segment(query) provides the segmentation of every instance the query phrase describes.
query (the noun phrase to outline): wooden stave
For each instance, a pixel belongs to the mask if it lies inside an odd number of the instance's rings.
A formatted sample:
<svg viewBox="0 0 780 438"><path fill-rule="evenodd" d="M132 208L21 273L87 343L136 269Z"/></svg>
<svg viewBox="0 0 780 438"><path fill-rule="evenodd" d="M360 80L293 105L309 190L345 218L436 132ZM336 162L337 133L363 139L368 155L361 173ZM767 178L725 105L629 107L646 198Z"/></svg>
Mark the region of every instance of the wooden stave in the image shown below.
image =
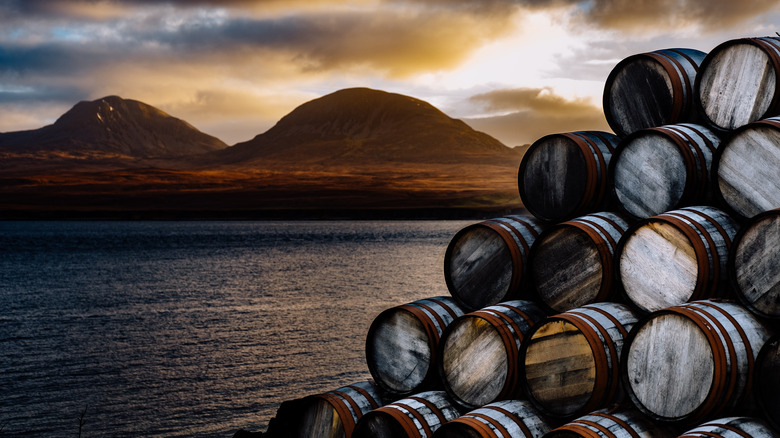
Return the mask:
<svg viewBox="0 0 780 438"><path fill-rule="evenodd" d="M414 438L431 437L436 430L446 423L458 417L462 414L444 391L426 391L388 404L365 414L357 423L353 438L368 438L378 436L389 438L401 438L405 437ZM376 434L377 429L382 433Z"/></svg>
<svg viewBox="0 0 780 438"><path fill-rule="evenodd" d="M528 274L535 300L551 314L564 312L583 305L597 302L616 301L617 295L614 285L615 274L613 258L621 237L630 227L628 220L620 214L611 212L599 212L586 215L548 227L535 241L529 254ZM602 267L599 290L592 299L577 305L560 305L551 301L545 294L544 288L540 287L540 276L550 278L544 270L537 272L536 266L540 263L539 259L545 250L544 246L552 239L557 237L554 233L580 233L595 246ZM572 256L577 259L576 253ZM558 291L564 288L558 287Z"/></svg>
<svg viewBox="0 0 780 438"><path fill-rule="evenodd" d="M532 244L545 227L534 217L518 215L510 215L487 220L469 225L458 231L450 241L444 255L444 273L445 283L451 295L464 310L473 311L502 302L521 298L526 287L526 281L525 277L528 253ZM494 233L505 245L503 249L508 253L512 268L509 283L487 296L473 293L471 288L462 288L453 277L453 259L461 241L476 229L480 229Z"/></svg>
<svg viewBox="0 0 780 438"><path fill-rule="evenodd" d="M524 206L533 216L545 223L555 223L567 220L593 212L608 210L612 203L609 191L608 168L611 157L620 139L612 133L600 131L577 131L565 133L549 134L539 139L532 144L523 156L518 172L518 187L520 196ZM533 193L547 192L546 188L527 191L525 181L528 171L529 162L537 151L555 140L564 140L579 151L582 167L572 169L568 167L563 173L567 175L583 172L584 179L581 183L571 184L567 187L580 186L584 187L584 193L580 194L575 202L569 203L555 211L546 211L538 205L533 205L536 201L528 197ZM539 181L559 180L558 175L552 175L548 178L539 178L531 179L535 184Z"/></svg>
<svg viewBox="0 0 780 438"><path fill-rule="evenodd" d="M600 409L582 416L556 428L543 436L543 438L563 438L570 437L597 438L601 437L624 438L672 438L678 435L668 428L658 426L640 412L633 409L619 406L612 407Z"/></svg>
<svg viewBox="0 0 780 438"><path fill-rule="evenodd" d="M727 417L709 421L679 435L679 438L697 438L699 437L710 438L778 438L777 434L759 419L748 417Z"/></svg>
<svg viewBox="0 0 780 438"><path fill-rule="evenodd" d="M629 306L619 303L604 302L587 305L573 310L549 317L543 322L536 325L523 343L520 354L520 363L523 370L520 374L521 384L525 398L544 415L558 420L569 420L620 401L624 397L619 376L621 352L625 343L625 338L639 319ZM543 328L545 324L557 321L565 321L573 325L583 333L587 332L585 337L594 355L595 377L593 388L586 401L569 413L554 412L550 407L540 402L533 394L526 372L528 353L534 335Z"/></svg>
<svg viewBox="0 0 780 438"><path fill-rule="evenodd" d="M751 392L754 382L756 356L771 336L771 331L762 321L749 311L732 300L701 300L672 307L644 315L634 326L628 334L621 354L620 373L624 390L632 405L642 413L661 426L689 426L728 412L734 412L740 409L751 414L755 411L753 396ZM671 314L675 314L692 321L707 338L711 348L718 349L721 353L713 355L713 361L718 361L706 398L692 411L684 415L669 417L657 414L645 407L636 395L631 384L631 374L628 370L631 348L639 332L653 319ZM730 325L737 334L732 337L728 335L724 336L725 325ZM736 338L743 347L744 356L740 356L734 344ZM745 325L734 323L740 321L739 317L746 318ZM743 381L739 388L740 381L728 381L735 377ZM737 367L730 367L735 358L737 362ZM729 340L724 345L720 340ZM724 382L729 386L718 386ZM740 367L745 370L740 375ZM730 359L724 356L731 353Z"/></svg>
<svg viewBox="0 0 780 438"><path fill-rule="evenodd" d="M519 370L517 366L519 362L519 351L523 341L534 326L546 317L543 309L534 302L523 300L512 300L465 314L448 326L439 344L438 363L439 376L444 389L452 400L460 407L467 409L475 409L483 405L497 401L514 398L521 393L518 387ZM467 324L470 319L477 320L487 324L498 333L507 357L507 369L500 390L484 402L475 402L474 397L464 398L461 388L454 388L448 375L448 349L450 345L449 341L461 324ZM479 394L483 396L491 394Z"/></svg>
<svg viewBox="0 0 780 438"><path fill-rule="evenodd" d="M722 163L731 145L742 137L750 135L750 131L759 128L769 128L780 132L780 116L775 116L752 122L733 131L724 140L714 155L711 175L714 197L718 204L740 221L745 221L762 212L780 207L780 204L776 205L765 204L766 200L756 200L752 194L743 189L733 188L735 193L726 195L723 186L725 180L721 176ZM780 175L773 175L769 173L756 176L750 179L754 181L775 181L777 192L780 192ZM741 204L748 201L749 205ZM779 195L777 201L780 201Z"/></svg>
<svg viewBox="0 0 780 438"><path fill-rule="evenodd" d="M689 122L697 122L700 118L694 99L694 92L695 78L701 64L707 54L696 49L678 48L670 48L632 55L621 60L612 70L606 80L602 100L605 117L611 129L621 138L629 135L637 130L670 124ZM667 76L672 85L672 89L665 88L671 96L672 104L670 111L663 114L657 114L661 117L649 117L641 122L623 123L618 120L621 112L613 109L613 89L617 76L622 74L635 63L644 61L658 65ZM657 105L653 109L662 110ZM657 93L650 93L651 97Z"/></svg>
<svg viewBox="0 0 780 438"><path fill-rule="evenodd" d="M714 157L721 142L717 134L703 125L684 123L667 125L637 131L621 140L612 157L608 171L610 183L611 196L620 212L635 220L643 219L669 211L699 204L711 204L713 196L712 171L714 164ZM631 196L639 198L639 203L643 197L631 192L624 193L618 177L622 169L621 160L632 143L645 137L655 135L663 138L676 148L682 165L686 170L682 186L682 192L662 206L654 209L631 206L632 202L628 202ZM657 196L657 192L651 192L646 196ZM667 172L662 177L674 177ZM673 181L663 181L669 184Z"/></svg>
<svg viewBox="0 0 780 438"><path fill-rule="evenodd" d="M780 431L780 419L777 414L777 407L780 402L780 377L780 334L774 334L764 345L759 352L755 361L756 367L754 384L756 391L756 402L760 411L771 426Z"/></svg>
<svg viewBox="0 0 780 438"><path fill-rule="evenodd" d="M694 96L695 104L703 121L715 131L724 132L732 131L751 122L780 114L780 38L774 37L753 37L751 38L740 38L727 41L722 43L711 50L701 63L694 85ZM738 122L724 126L712 120L702 101L702 82L706 76L712 63L718 64L717 57L723 52L738 44L743 44L755 47L765 53L775 73L775 90L766 110L759 114L748 118L746 122ZM717 88L722 94L722 88Z"/></svg>
<svg viewBox="0 0 780 438"><path fill-rule="evenodd" d="M699 264L699 269L695 286L686 302L711 298L731 298L732 292L728 286L727 267L728 256L735 235L739 228L739 224L724 211L712 206L691 206L671 211L636 222L623 234L615 253L614 259L617 266L615 270L617 290L625 302L640 314L647 314L660 309L649 309L637 304L626 289L621 272L622 259L626 246L633 235L641 228L656 221L670 225L683 232L696 253ZM679 215L687 216L686 220L690 222L690 215L700 215L704 223L716 230L717 234L707 236L701 229L701 224L681 224ZM667 304L662 307L669 307L680 303ZM708 260L706 266L700 262L704 259ZM712 237L718 237L717 241Z"/></svg>
<svg viewBox="0 0 780 438"><path fill-rule="evenodd" d="M540 437L545 433L552 429L551 422L543 417L527 400L504 400L491 403L471 411L447 423L435 432L433 438L447 438L459 432L464 437L470 433L481 438L518 438L522 437L533 438Z"/></svg>
<svg viewBox="0 0 780 438"><path fill-rule="evenodd" d="M428 388L434 388L440 385L436 367L439 341L446 327L456 319L465 313L455 300L446 296L440 296L418 300L405 304L386 309L376 317L369 328L366 338L365 355L368 369L377 385L384 390L399 396L407 395ZM382 371L378 369L379 363L373 359L375 355L373 340L376 336L376 332L381 329L381 324L397 312L403 312L408 314L422 325L427 336L427 345L430 352L430 358L426 375L409 388L400 388L390 383Z"/></svg>
<svg viewBox="0 0 780 438"><path fill-rule="evenodd" d="M350 438L357 422L367 413L384 405L385 401L378 387L370 381L356 383L323 393L309 396L303 399L302 405L304 409L295 425L299 427L294 433L301 438ZM314 422L328 422L328 417L321 420L316 417L317 413L313 412L323 405L330 407L332 417L330 433L318 434L307 426L312 416Z"/></svg>

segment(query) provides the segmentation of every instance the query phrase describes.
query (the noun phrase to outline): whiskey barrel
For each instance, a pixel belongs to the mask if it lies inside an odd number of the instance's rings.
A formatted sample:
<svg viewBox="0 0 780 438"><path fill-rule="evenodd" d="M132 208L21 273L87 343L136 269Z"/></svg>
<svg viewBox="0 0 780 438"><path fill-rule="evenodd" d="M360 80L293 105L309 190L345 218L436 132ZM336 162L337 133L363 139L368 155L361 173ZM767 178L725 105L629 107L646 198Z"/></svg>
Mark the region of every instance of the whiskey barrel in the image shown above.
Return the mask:
<svg viewBox="0 0 780 438"><path fill-rule="evenodd" d="M518 184L521 200L530 213L542 221L556 223L594 212L609 210L611 200L608 191L607 171L610 159L619 139L615 134L597 131L579 131L577 132L553 134L542 137L533 143L526 152L521 162L518 174Z"/></svg>
<svg viewBox="0 0 780 438"><path fill-rule="evenodd" d="M358 422L352 438L427 438L432 437L434 432L444 424L458 417L460 413L455 406L443 391L428 391L411 396L386 405L365 414Z"/></svg>
<svg viewBox="0 0 780 438"><path fill-rule="evenodd" d="M729 291L726 266L731 243L737 231L737 224L728 214L714 207L699 206L675 210L640 221L625 233L618 245L615 257L619 282L623 293L630 304L641 312L646 313L694 300L727 296Z"/></svg>
<svg viewBox="0 0 780 438"><path fill-rule="evenodd" d="M774 428L780 430L780 417L778 414L778 407L780 407L780 335L775 335L762 347L756 359L755 383L754 386L756 402L764 418L766 418Z"/></svg>
<svg viewBox="0 0 780 438"><path fill-rule="evenodd" d="M780 318L780 208L762 213L752 218L736 235L729 255L728 266L729 278L740 302L753 312L763 317L775 319Z"/></svg>
<svg viewBox="0 0 780 438"><path fill-rule="evenodd" d="M697 69L707 54L694 49L672 48L637 54L628 57L619 62L608 75L603 95L604 114L610 127L618 136L623 137L642 129L686 122L695 122L698 118L693 96Z"/></svg>
<svg viewBox="0 0 780 438"><path fill-rule="evenodd" d="M459 405L471 409L499 400L515 398L520 392L518 385L519 373L519 349L524 338L534 325L545 318L543 310L532 301L513 300L465 314L452 323L445 332L440 343L440 355L439 372L445 389Z"/></svg>
<svg viewBox="0 0 780 438"><path fill-rule="evenodd" d="M446 284L451 295L465 310L472 311L504 301L523 298L526 285L527 256L531 246L543 228L541 223L533 217L514 215L484 221L467 226L455 234L447 247L444 258L444 274Z"/></svg>
<svg viewBox="0 0 780 438"><path fill-rule="evenodd" d="M750 393L753 383L756 355L770 336L770 332L751 312L736 303L707 300L703 300L668 308L652 313L637 324L627 338L621 363L624 386L630 398L641 411L656 421L683 424L695 424L751 404Z"/></svg>
<svg viewBox="0 0 780 438"><path fill-rule="evenodd" d="M399 395L409 394L439 384L436 365L437 361L438 343L446 327L454 320L465 313L451 297L442 296L425 299L387 309L376 317L369 328L365 348L368 368L373 378L381 388Z"/></svg>
<svg viewBox="0 0 780 438"><path fill-rule="evenodd" d="M539 302L556 313L563 312L591 303L605 301L614 301L614 290L613 283L614 273L613 254L622 235L628 228L628 222L618 214L607 212L601 212L584 216L552 226L543 232L531 248L529 256L528 274L535 294Z"/></svg>
<svg viewBox="0 0 780 438"><path fill-rule="evenodd" d="M534 328L522 346L521 355L522 365L521 384L527 397L542 413L555 418L571 419L610 405L619 399L618 364L625 337L638 318L627 305L615 303L596 303L577 308L548 318Z"/></svg>
<svg viewBox="0 0 780 438"><path fill-rule="evenodd" d="M743 38L727 41L714 48L703 60L696 78L694 95L696 102L708 124L717 129L725 131L733 130L757 120L780 114L780 84L777 79L780 74L780 38L772 37Z"/></svg>
<svg viewBox="0 0 780 438"><path fill-rule="evenodd" d="M447 423L435 432L433 438L539 438L551 429L550 421L544 418L527 400L505 400L488 404Z"/></svg>
<svg viewBox="0 0 780 438"><path fill-rule="evenodd" d="M306 397L302 404L303 408L295 424L297 430L291 431L291 436L303 438L350 438L359 419L366 413L383 405L384 403L379 390L372 382L360 382L331 391Z"/></svg>
<svg viewBox="0 0 780 438"><path fill-rule="evenodd" d="M749 218L764 211L780 207L780 116L752 123L738 130L722 144L715 156L713 167L713 180L717 196L739 218Z"/></svg>
<svg viewBox="0 0 780 438"><path fill-rule="evenodd" d="M711 198L710 179L713 156L720 142L719 138L705 126L690 124L678 124L640 130L621 141L612 158L609 171L615 198L621 210L636 218L646 218L686 206L708 204Z"/></svg>
<svg viewBox="0 0 780 438"><path fill-rule="evenodd" d="M776 438L779 436L760 419L748 417L728 417L709 421L696 427L680 435L679 438L772 438Z"/></svg>
<svg viewBox="0 0 780 438"><path fill-rule="evenodd" d="M678 435L665 427L657 425L636 410L621 408L615 405L615 407L600 409L582 416L557 428L546 434L543 438L595 438L599 437L622 438L672 438Z"/></svg>

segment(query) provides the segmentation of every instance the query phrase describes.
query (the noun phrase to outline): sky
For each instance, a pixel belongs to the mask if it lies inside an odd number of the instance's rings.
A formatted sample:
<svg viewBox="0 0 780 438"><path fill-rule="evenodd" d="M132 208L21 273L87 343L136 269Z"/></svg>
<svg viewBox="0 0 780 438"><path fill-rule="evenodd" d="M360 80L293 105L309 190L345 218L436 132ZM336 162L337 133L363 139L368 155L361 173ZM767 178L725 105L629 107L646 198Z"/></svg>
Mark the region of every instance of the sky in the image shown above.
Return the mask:
<svg viewBox="0 0 780 438"><path fill-rule="evenodd" d="M721 43L737 38L774 35L780 28L780 3L773 0L339 0L57 0L0 0L0 132L34 129L50 124L79 101L115 95L148 103L231 145L263 133L298 105L344 88L365 87L407 95L429 102L451 117L459 118L510 146L529 144L546 134L582 130L609 130L601 106L604 83L610 71L621 60L631 55L667 48L690 48L708 52Z"/></svg>

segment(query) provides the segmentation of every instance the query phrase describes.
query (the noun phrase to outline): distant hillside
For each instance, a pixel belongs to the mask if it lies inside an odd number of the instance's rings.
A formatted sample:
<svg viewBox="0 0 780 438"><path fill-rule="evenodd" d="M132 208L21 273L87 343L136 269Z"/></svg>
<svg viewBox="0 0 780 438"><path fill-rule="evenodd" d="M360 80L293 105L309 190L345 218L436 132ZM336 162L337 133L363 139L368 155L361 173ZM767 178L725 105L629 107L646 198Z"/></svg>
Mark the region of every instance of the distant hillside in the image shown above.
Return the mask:
<svg viewBox="0 0 780 438"><path fill-rule="evenodd" d="M23 153L57 152L61 154L94 156L117 155L132 158L169 158L204 153L228 147L221 140L201 132L189 124L145 103L113 96L109 96L97 100L80 102L64 114L53 124L35 130L0 133L0 151Z"/></svg>
<svg viewBox="0 0 780 438"><path fill-rule="evenodd" d="M463 163L500 163L510 157L516 157L517 153L489 135L474 130L463 122L449 117L428 103L408 96L364 88L352 88L338 91L303 104L281 119L273 128L249 141L237 144L232 147L214 154L220 161L228 163L268 162L311 163L349 165L395 162Z"/></svg>

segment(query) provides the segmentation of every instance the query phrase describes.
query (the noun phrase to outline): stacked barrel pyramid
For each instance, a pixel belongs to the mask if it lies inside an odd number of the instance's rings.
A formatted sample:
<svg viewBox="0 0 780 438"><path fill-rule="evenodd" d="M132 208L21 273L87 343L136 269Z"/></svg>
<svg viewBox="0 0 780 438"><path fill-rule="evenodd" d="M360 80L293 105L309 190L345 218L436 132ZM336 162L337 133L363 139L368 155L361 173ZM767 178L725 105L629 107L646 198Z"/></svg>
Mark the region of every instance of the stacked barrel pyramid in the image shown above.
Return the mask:
<svg viewBox="0 0 780 438"><path fill-rule="evenodd" d="M595 130L547 135L530 146L518 171L519 192L530 214L502 217L471 224L453 236L444 258L444 275L451 296L425 299L387 309L376 317L367 334L366 358L373 380L304 398L297 406L283 436L318 437L676 437L780 437L780 342L775 335L780 317L780 116L780 79L780 37L727 40L707 54L691 49L667 49L634 55L620 62L605 80L604 113L615 134Z"/></svg>

